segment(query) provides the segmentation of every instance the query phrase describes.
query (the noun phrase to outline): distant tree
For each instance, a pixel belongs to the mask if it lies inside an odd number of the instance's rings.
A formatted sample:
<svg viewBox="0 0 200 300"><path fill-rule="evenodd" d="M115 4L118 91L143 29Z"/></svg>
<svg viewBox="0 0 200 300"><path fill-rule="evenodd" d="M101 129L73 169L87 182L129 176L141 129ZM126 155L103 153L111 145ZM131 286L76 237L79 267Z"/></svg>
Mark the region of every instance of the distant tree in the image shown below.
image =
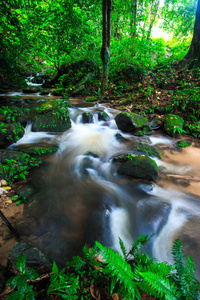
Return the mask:
<svg viewBox="0 0 200 300"><path fill-rule="evenodd" d="M196 16L193 33L193 36L190 47L188 52L184 58L184 60L188 61L187 64L190 69L195 67L199 67L200 65L200 0L198 0L197 7Z"/></svg>
<svg viewBox="0 0 200 300"><path fill-rule="evenodd" d="M102 32L103 40L102 42L101 57L103 65L102 75L101 84L101 96L103 97L105 93L105 90L107 83L109 71L110 55L110 47L111 27L111 16L112 4L112 0L103 0L103 6L102 10L103 14L103 28Z"/></svg>

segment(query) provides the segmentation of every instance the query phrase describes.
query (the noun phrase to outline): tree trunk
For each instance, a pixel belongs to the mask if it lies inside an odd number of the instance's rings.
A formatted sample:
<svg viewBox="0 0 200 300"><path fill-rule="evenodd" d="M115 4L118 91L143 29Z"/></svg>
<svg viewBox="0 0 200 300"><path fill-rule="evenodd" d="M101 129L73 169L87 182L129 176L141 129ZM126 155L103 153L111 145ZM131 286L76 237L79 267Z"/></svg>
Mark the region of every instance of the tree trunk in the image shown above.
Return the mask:
<svg viewBox="0 0 200 300"><path fill-rule="evenodd" d="M136 24L137 8L137 0L132 0L131 8L132 12L132 19L130 25L131 33L131 37L134 38L135 38L136 32Z"/></svg>
<svg viewBox="0 0 200 300"><path fill-rule="evenodd" d="M147 41L150 38L151 34L151 33L155 19L157 15L158 10L160 2L160 0L156 0L155 3L152 4L150 15L150 21L149 28L147 36Z"/></svg>
<svg viewBox="0 0 200 300"><path fill-rule="evenodd" d="M101 82L101 94L102 98L104 96L108 78L109 71L110 55L110 46L111 26L111 14L112 4L112 0L103 0L103 32L102 30L103 39L101 53L101 57L103 65L102 77Z"/></svg>
<svg viewBox="0 0 200 300"><path fill-rule="evenodd" d="M193 36L189 50L183 60L189 69L191 69L195 67L199 67L200 65L200 0L198 0L196 15L196 17L194 27Z"/></svg>

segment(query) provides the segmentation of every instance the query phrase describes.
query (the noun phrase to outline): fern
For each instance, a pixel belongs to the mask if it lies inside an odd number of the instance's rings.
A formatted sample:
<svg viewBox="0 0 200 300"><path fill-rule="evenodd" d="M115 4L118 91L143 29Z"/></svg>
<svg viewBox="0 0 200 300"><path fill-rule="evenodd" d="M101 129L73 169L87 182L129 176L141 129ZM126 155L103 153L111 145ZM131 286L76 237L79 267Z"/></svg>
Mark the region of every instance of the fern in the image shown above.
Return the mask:
<svg viewBox="0 0 200 300"><path fill-rule="evenodd" d="M171 285L169 279L162 276L160 276L160 274L149 272L140 272L140 276L142 277L144 281L139 283L138 284L138 285L141 289L149 294L159 298L164 297L165 297L166 300L178 300L177 295L178 295L177 288L174 283L172 284Z"/></svg>
<svg viewBox="0 0 200 300"><path fill-rule="evenodd" d="M184 267L183 260L184 258L182 250L182 243L177 238L174 243L172 247L172 252L175 263L176 268L177 272L177 275L178 273L179 277L181 277L184 271Z"/></svg>
<svg viewBox="0 0 200 300"><path fill-rule="evenodd" d="M195 275L195 268L193 259L188 255L185 265L183 261L184 257L182 250L182 245L180 241L181 240L176 240L172 248L172 253L174 258L175 264L176 272L174 276L174 280L175 280L177 285L182 293L181 300L185 299L186 300L195 300L200 299L200 285L198 281L196 280Z"/></svg>
<svg viewBox="0 0 200 300"><path fill-rule="evenodd" d="M96 242L96 244L100 250L102 254L102 255L106 262L109 270L110 270L110 276L114 277L116 278L116 282L119 281L124 286L124 290L129 293L129 299L133 299L133 300L141 298L140 294L134 281L134 274L131 269L131 266L127 263L125 259L120 256L119 253L115 252L111 249L107 248L103 246L98 242Z"/></svg>
<svg viewBox="0 0 200 300"><path fill-rule="evenodd" d="M121 250L125 258L126 256L127 258L127 251L125 247L123 242L119 236L119 242Z"/></svg>

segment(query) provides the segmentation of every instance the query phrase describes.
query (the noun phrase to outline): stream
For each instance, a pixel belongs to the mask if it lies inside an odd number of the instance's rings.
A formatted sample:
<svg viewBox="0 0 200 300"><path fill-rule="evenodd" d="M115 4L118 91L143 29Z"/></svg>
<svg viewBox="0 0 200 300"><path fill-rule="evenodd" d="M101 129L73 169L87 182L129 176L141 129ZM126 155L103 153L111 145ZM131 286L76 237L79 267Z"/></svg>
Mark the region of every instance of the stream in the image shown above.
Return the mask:
<svg viewBox="0 0 200 300"><path fill-rule="evenodd" d="M178 149L175 139L164 136L157 130L150 136L137 137L133 135L122 133L117 127L114 118L120 111L100 105L92 107L82 107L84 102L78 103L72 99L73 108L69 108L73 127L65 132L59 134L31 131L31 124L26 126L24 136L15 145L48 143L58 146L58 151L54 154L49 156L45 165L36 169L31 173L32 179L37 189L37 194L24 206L24 223L29 233L24 233L24 239L40 249L62 266L75 255L80 255L85 242L92 247L97 239L102 244L120 252L119 236L128 250L136 237L142 234L154 235L147 246L146 251L158 260L173 263L171 248L175 239L179 238L182 242L185 255L191 255L195 262L197 279L200 279L200 240L199 236L200 226L200 181L185 179L184 176L198 177L200 169L200 148L199 141L193 142L189 148ZM135 139L143 143L158 146L163 154L161 159L153 157L158 165L160 170L158 179L151 183L144 180L120 175L116 172L120 163L112 161L114 157L131 152ZM87 111L93 114L94 122L87 124L82 123L82 113ZM98 121L98 114L104 110L110 117L109 121ZM167 174L182 175L183 178L169 178ZM119 133L129 141L125 142L115 136Z"/></svg>

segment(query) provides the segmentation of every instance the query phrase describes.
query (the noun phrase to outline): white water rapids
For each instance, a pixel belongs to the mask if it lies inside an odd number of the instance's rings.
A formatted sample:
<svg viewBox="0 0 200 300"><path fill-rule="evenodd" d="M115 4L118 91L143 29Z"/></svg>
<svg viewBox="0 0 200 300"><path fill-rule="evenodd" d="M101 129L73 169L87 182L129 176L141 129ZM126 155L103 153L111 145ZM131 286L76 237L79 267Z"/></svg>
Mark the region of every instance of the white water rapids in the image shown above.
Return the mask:
<svg viewBox="0 0 200 300"><path fill-rule="evenodd" d="M45 170L39 173L35 170L36 183L40 186L38 196L25 208L25 216L33 220L36 224L29 241L39 247L51 257L61 263L79 253L85 243L92 246L96 240L120 252L118 237L122 239L128 250L135 238L142 234L155 234L151 240L147 249L151 256L156 257L161 261L166 260L172 264L171 247L175 238L182 239L185 255L190 254L195 260L198 278L200 273L200 266L199 262L200 248L199 232L200 226L200 187L199 182L177 182L170 180L164 175L152 184L142 180L120 176L117 172L119 164L113 161L113 157L124 153L131 152L131 144L136 139L144 143L165 147L162 159L154 158L163 174L198 175L200 167L199 162L193 162L190 155L199 156L200 148L191 147L191 153L186 148L179 152L174 146L174 140L153 134L153 136L140 138L120 132L117 128L114 118L118 111L100 106L90 108L70 108L72 127L65 132L58 135L41 132L32 132L30 124L26 129L24 135L17 145L32 144L38 145L42 142L59 145L59 151L54 155ZM82 114L85 110L91 112L94 117L94 123L82 124ZM109 121L98 121L98 112L104 110L110 117ZM118 132L130 141L124 142L115 137ZM179 159L183 154L184 160Z"/></svg>

